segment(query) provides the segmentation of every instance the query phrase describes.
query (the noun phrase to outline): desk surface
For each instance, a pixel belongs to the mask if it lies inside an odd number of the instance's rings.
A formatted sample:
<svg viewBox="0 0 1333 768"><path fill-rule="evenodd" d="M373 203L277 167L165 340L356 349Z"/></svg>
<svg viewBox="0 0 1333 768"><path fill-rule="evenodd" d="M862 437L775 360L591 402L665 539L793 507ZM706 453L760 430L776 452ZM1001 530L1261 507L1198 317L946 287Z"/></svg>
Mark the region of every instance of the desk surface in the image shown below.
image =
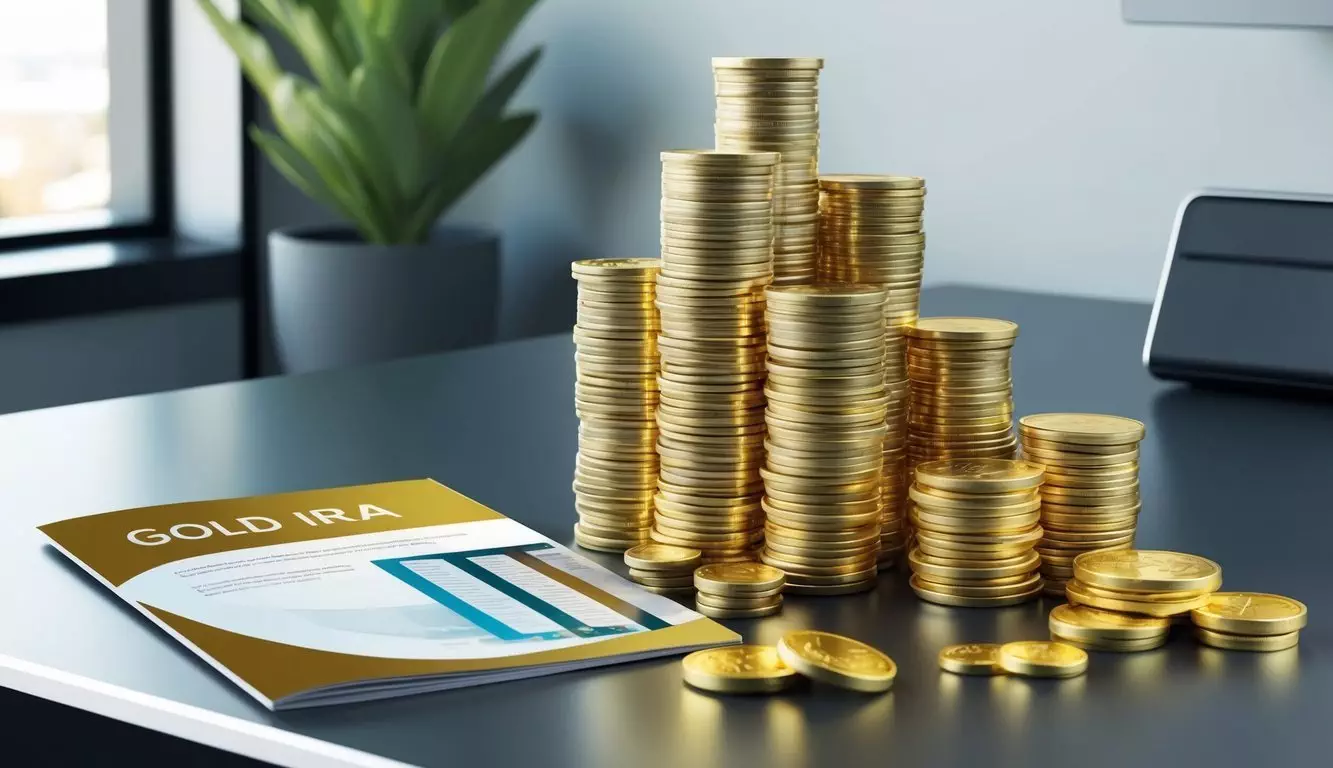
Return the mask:
<svg viewBox="0 0 1333 768"><path fill-rule="evenodd" d="M1333 406L1172 388L1151 380L1138 362L1147 306L952 288L927 292L926 312L1006 317L1021 323L1014 378L1018 412L1098 410L1136 417L1150 425L1143 448L1140 546L1194 551L1222 562L1228 588L1282 592L1306 601L1312 617L1298 650L1268 655L1198 648L1184 631L1161 651L1127 655L1095 654L1088 676L1063 682L951 677L936 670L935 653L946 643L1046 637L1048 602L997 610L946 609L917 601L900 572L887 573L873 594L838 598L790 598L781 616L731 623L751 641L772 643L788 628L817 627L861 637L890 653L901 667L894 692L876 698L820 689L775 698L719 699L684 688L674 658L364 705L276 714L268 712L43 544L33 525L54 519L142 505L431 476L559 540L570 539L572 465L576 444L571 341L550 337L363 369L233 384L0 417L0 685L262 759L293 765L419 765L708 766L1014 764L1161 765L1169 760L1216 765L1323 763L1333 743L1333 571L1329 479L1333 467ZM591 555L620 569L617 557Z"/></svg>

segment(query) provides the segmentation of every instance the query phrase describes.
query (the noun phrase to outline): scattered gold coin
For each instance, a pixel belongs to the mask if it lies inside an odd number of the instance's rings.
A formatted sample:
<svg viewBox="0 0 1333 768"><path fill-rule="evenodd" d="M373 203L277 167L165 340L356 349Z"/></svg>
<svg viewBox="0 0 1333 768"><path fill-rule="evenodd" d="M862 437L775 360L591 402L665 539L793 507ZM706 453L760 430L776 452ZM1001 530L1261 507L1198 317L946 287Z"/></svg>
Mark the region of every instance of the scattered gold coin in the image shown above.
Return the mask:
<svg viewBox="0 0 1333 768"><path fill-rule="evenodd" d="M1073 677L1086 673L1089 657L1085 651L1063 642L1043 641L1020 641L1003 644L1000 649L999 662L1002 669L1008 673L1029 677Z"/></svg>
<svg viewBox="0 0 1333 768"><path fill-rule="evenodd" d="M800 630L787 633L780 640L777 647L778 653L786 664L807 677L849 689L864 692L882 692L891 688L896 677L897 667L892 659L875 648L854 639L830 633L810 630Z"/></svg>
<svg viewBox="0 0 1333 768"><path fill-rule="evenodd" d="M1004 673L999 664L999 655L1000 645L991 643L973 643L947 646L939 652L938 661L940 668L945 671L962 675L990 676Z"/></svg>
<svg viewBox="0 0 1333 768"><path fill-rule="evenodd" d="M737 645L697 651L686 656L682 661L684 681L695 688L720 693L770 693L782 690L797 682L796 672L782 660L773 646L753 645Z"/></svg>

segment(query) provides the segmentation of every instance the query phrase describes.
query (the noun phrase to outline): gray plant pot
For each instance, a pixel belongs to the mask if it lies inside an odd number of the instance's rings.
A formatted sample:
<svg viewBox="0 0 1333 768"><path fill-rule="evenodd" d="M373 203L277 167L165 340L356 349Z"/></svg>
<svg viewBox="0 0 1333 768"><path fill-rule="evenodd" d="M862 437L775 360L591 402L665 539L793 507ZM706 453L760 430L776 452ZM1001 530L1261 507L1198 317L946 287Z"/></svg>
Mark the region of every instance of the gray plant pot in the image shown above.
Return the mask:
<svg viewBox="0 0 1333 768"><path fill-rule="evenodd" d="M457 227L439 227L426 244L392 246L367 244L349 229L311 227L278 230L270 233L267 276L271 318L279 360L285 372L296 373L340 367L488 343L495 340L500 273L499 237L485 230Z"/></svg>

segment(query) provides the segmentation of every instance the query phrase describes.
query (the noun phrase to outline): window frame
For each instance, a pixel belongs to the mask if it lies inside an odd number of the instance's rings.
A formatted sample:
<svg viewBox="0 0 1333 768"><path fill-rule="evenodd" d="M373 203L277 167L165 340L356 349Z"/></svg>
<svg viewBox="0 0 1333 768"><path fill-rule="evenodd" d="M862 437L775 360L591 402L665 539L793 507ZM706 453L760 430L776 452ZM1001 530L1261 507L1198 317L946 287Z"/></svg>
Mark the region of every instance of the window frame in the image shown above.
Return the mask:
<svg viewBox="0 0 1333 768"><path fill-rule="evenodd" d="M127 191L138 195L147 211L132 211L135 220L124 223L108 222L0 236L0 254L39 247L171 236L174 222L171 15L171 0L108 0L108 63L112 95L131 99L132 107L119 117L108 117L108 135L112 145L112 201ZM135 148L125 142L134 140L133 129L142 123L146 129L145 156L134 156ZM132 174L129 181L117 182L117 159L130 161L120 172ZM147 184L147 195L137 189ZM72 213L69 218L78 219L82 214ZM142 72L123 72L128 67ZM95 212L87 216L90 220L97 217ZM135 110L133 101L141 102ZM136 80L127 82L126 75Z"/></svg>

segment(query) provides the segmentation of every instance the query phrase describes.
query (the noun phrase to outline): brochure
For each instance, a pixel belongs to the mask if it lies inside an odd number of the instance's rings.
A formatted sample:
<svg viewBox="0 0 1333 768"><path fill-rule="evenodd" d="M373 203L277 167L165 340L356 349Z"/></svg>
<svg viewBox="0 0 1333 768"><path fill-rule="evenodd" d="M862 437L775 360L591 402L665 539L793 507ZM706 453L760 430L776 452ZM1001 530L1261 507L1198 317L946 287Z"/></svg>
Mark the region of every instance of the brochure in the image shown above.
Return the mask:
<svg viewBox="0 0 1333 768"><path fill-rule="evenodd" d="M69 519L39 526L54 545L123 599L272 710L391 697L550 674L740 642L737 634L667 598L647 592L532 530L432 480L416 480L256 497L156 506Z"/></svg>

